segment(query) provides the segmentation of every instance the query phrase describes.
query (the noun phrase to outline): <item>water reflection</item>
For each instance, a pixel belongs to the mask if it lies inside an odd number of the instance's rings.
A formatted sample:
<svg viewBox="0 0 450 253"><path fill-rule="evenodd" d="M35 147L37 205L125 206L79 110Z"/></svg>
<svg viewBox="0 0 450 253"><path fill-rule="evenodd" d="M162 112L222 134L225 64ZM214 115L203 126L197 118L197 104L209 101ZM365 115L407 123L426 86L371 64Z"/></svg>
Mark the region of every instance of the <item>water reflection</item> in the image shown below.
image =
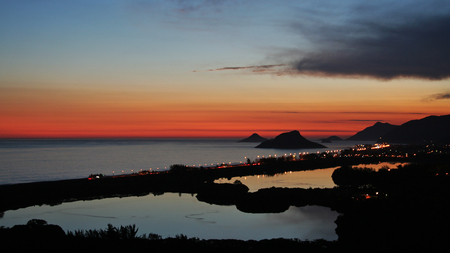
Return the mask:
<svg viewBox="0 0 450 253"><path fill-rule="evenodd" d="M410 163L391 162L381 162L377 164L360 164L352 167L372 168L376 171L384 167L392 168L396 168L401 165L402 166L404 166Z"/></svg>
<svg viewBox="0 0 450 253"><path fill-rule="evenodd" d="M190 237L197 237L201 239L226 239L257 240L275 238L298 238L304 240L311 240L323 238L329 240L337 240L334 221L339 214L325 207L310 206L301 208L291 207L286 212L278 214L249 214L238 211L235 206L222 206L212 205L199 201L189 194L183 194L167 193L159 196L150 195L143 197L115 198L90 201L81 201L52 206L31 207L12 211L5 212L4 218L0 219L0 226L11 227L17 224L24 224L31 219L43 219L52 224L59 224L64 230L74 231L78 229L94 229L105 228L109 222L115 226L135 224L139 229L139 234L150 233L155 233L165 237L173 237L178 234L184 234Z"/></svg>
<svg viewBox="0 0 450 253"><path fill-rule="evenodd" d="M284 226L293 233L297 234L296 238L335 238L331 240L337 239L334 229L337 227L334 223L337 217L337 213L332 211L328 208L317 206L307 206L305 207L291 207L285 212L280 215L268 214L268 219L272 225L280 225Z"/></svg>
<svg viewBox="0 0 450 253"><path fill-rule="evenodd" d="M229 180L227 179L220 179L215 181L215 183L232 183L238 180L240 181L248 187L250 192L254 192L260 189L273 187L292 188L332 188L337 185L335 185L331 177L331 175L337 167L332 167L334 168L320 169L308 171L301 171L287 172L271 176L267 175L259 175L243 177L234 177Z"/></svg>
<svg viewBox="0 0 450 253"><path fill-rule="evenodd" d="M240 181L248 187L250 192L257 192L259 189L275 187L288 188L332 188L336 186L331 177L332 173L337 167L321 169L302 171L292 171L273 175L260 175L241 177L234 177L230 179L223 178L221 179L215 180L215 183L232 183L238 180ZM377 164L360 164L352 167L363 167L372 168L377 171L383 167L396 168L400 165L404 166L409 163L387 162L381 162Z"/></svg>

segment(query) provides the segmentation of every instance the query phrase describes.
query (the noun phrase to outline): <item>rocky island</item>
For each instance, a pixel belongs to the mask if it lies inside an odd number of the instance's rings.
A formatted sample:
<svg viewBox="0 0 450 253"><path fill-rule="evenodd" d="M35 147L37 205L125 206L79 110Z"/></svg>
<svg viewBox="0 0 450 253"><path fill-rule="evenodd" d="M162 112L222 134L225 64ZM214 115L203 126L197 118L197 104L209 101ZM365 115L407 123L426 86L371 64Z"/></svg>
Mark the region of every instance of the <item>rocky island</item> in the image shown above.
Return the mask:
<svg viewBox="0 0 450 253"><path fill-rule="evenodd" d="M268 140L267 138L262 137L258 134L257 133L253 133L252 135L246 138L239 141L237 142L262 142Z"/></svg>
<svg viewBox="0 0 450 253"><path fill-rule="evenodd" d="M310 141L305 138L301 135L299 131L295 130L294 131L283 133L274 138L263 142L255 148L265 148L286 149L295 149L318 148L327 148L324 145Z"/></svg>

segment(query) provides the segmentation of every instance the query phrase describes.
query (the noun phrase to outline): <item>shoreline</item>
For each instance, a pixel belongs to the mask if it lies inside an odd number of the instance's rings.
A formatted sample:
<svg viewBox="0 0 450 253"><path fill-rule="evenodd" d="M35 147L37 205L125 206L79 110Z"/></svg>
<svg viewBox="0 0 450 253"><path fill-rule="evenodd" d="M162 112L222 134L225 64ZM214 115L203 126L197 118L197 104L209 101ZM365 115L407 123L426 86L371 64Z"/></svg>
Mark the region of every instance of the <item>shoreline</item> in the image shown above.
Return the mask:
<svg viewBox="0 0 450 253"><path fill-rule="evenodd" d="M36 205L54 205L72 201L99 199L114 197L139 196L147 195L151 193L158 194L166 192L198 194L203 198L205 192L228 185L229 190L222 190L226 192L238 187L228 184L217 184L213 183L215 179L267 174L275 174L290 171L297 171L329 168L346 165L373 164L383 161L392 161L407 162L411 159L387 158L351 158L335 158L304 160L269 163L257 165L247 165L227 166L222 168L210 167L200 167L196 168L186 167L186 171L175 171L156 172L145 174L137 173L133 174L116 176L106 176L102 178L91 180L87 178L73 179L4 185L0 185L0 212Z"/></svg>

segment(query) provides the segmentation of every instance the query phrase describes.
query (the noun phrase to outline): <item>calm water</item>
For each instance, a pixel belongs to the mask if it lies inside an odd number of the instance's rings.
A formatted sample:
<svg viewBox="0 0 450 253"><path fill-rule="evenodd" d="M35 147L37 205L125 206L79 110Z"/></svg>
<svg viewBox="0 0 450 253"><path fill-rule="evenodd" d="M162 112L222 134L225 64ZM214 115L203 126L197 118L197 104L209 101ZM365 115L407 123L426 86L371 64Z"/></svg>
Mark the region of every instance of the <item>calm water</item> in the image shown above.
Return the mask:
<svg viewBox="0 0 450 253"><path fill-rule="evenodd" d="M99 173L107 175L128 174L142 170L162 170L167 169L173 164L183 164L201 166L222 163L235 163L244 162L246 156L253 160L259 156L279 155L302 152L312 152L341 149L356 144L349 142L339 142L328 144L329 148L323 149L290 150L258 149L254 148L258 143L240 143L233 139L211 140L197 140L165 139L161 140L0 140L0 184L5 184L89 177L90 174Z"/></svg>
<svg viewBox="0 0 450 253"><path fill-rule="evenodd" d="M229 238L247 240L252 239L259 240L269 238L295 238L312 240L322 238L329 240L337 239L334 222L339 214L327 208L318 206L294 207L280 214L249 214L240 212L233 206L210 205L199 201L193 195L167 193L160 196L151 195L140 197L114 198L100 200L72 202L56 206L38 206L5 212L0 219L0 226L10 227L17 224L24 224L31 219L43 219L52 224L59 224L64 230L91 229L106 228L108 222L116 226L135 224L139 229L139 233L157 233L164 237L180 234L203 239L224 239ZM134 172L142 170L168 168L171 164L206 165L221 163L239 163L247 157L254 159L258 156L281 155L285 153L312 152L341 149L351 146L356 143L340 142L329 144L329 149L295 150L254 149L255 143L239 143L234 140L38 140L0 140L0 184L88 177L92 173L101 173L109 175ZM309 171L289 172L271 177L266 176L236 177L228 181L239 180L253 191L274 186L283 187L322 188L335 186L330 177L334 168ZM225 178L216 182L228 182Z"/></svg>
<svg viewBox="0 0 450 253"><path fill-rule="evenodd" d="M173 237L178 234L184 234L190 237L197 237L203 239L236 239L247 240L251 239L258 240L269 238L284 238L317 239L324 238L330 240L337 240L335 231L336 226L334 222L339 214L326 207L312 206L300 208L292 207L284 213L276 214L251 214L239 212L234 206L219 206L200 202L194 197L188 194L181 195L173 193L167 193L161 196L153 196L118 198L68 203L56 206L31 207L14 211L6 211L0 222L0 226L10 227L16 224L24 224L31 219L43 219L52 224L58 224L65 230L106 228L108 222L116 226L135 224L139 229L139 233L155 233L165 237Z"/></svg>

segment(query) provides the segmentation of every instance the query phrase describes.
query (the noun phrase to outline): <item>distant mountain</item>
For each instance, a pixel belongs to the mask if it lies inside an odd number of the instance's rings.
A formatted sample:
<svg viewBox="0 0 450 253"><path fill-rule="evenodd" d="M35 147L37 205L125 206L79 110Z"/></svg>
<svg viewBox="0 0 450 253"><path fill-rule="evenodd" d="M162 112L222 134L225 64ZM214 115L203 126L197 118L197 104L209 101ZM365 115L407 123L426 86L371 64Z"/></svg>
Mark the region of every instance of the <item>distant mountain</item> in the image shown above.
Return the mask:
<svg viewBox="0 0 450 253"><path fill-rule="evenodd" d="M443 116L432 116L426 117L422 119L409 121L396 128L382 136L379 142L397 143L401 143L408 144L413 143L417 144L434 142L435 143L450 143L450 115L445 115Z"/></svg>
<svg viewBox="0 0 450 253"><path fill-rule="evenodd" d="M337 136L333 135L334 136L331 136L327 138L321 139L321 142L324 143L330 143L334 141L342 141L343 139Z"/></svg>
<svg viewBox="0 0 450 253"><path fill-rule="evenodd" d="M299 132L295 130L287 133L283 133L274 138L263 142L255 148L265 148L286 149L294 149L317 148L327 148L319 143L312 142L301 136Z"/></svg>
<svg viewBox="0 0 450 253"><path fill-rule="evenodd" d="M384 135L389 132L398 127L397 125L394 125L387 123L376 122L373 126L368 127L352 136L345 140L352 141L377 141Z"/></svg>
<svg viewBox="0 0 450 253"><path fill-rule="evenodd" d="M253 133L252 135L246 138L239 141L237 142L262 142L268 140L267 138L262 137L256 133Z"/></svg>
<svg viewBox="0 0 450 253"><path fill-rule="evenodd" d="M328 138L324 138L326 139L321 139L321 142L324 143L332 143L332 141Z"/></svg>

